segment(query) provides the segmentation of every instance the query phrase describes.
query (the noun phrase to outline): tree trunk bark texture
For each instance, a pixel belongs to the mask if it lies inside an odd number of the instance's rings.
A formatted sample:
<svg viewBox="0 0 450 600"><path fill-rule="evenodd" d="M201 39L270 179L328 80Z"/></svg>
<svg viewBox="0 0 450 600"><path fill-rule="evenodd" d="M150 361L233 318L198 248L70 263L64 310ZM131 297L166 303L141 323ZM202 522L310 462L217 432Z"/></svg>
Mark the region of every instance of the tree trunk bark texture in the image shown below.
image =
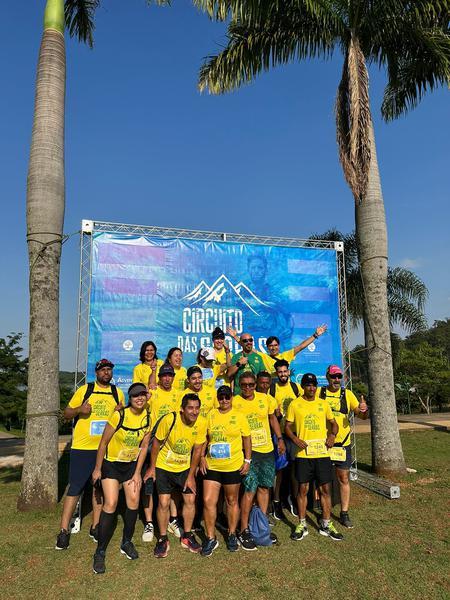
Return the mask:
<svg viewBox="0 0 450 600"><path fill-rule="evenodd" d="M388 256L385 212L377 160L373 125L371 125L370 136L371 156L367 192L364 200L356 203L355 218L359 246L361 275L364 286L365 300L365 337L368 350L368 373L371 404L372 466L377 474L393 477L405 474L405 465L398 426L394 387L387 294L387 278Z"/></svg>
<svg viewBox="0 0 450 600"><path fill-rule="evenodd" d="M30 308L29 347L29 364L25 450L21 492L18 501L18 509L25 510L56 505L58 497L58 422L59 400L59 286L61 247L63 228L65 195L64 160L65 57L64 35L53 29L46 29L43 34L38 61L34 118L27 186L27 235L30 271L29 276Z"/></svg>

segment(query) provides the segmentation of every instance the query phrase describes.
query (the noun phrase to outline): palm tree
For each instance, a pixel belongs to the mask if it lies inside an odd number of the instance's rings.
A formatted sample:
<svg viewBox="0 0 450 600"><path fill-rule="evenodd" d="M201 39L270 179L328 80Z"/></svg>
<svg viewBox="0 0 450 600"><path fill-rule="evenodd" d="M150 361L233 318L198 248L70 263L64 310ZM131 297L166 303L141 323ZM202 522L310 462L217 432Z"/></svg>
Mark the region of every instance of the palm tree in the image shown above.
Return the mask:
<svg viewBox="0 0 450 600"><path fill-rule="evenodd" d="M361 276L365 292L365 340L369 353L369 384L371 392L372 465L379 474L400 475L406 471L397 423L391 350L387 294L388 260L386 224L370 106L367 63L375 63L386 68L388 80L381 111L387 121L416 106L425 92L450 81L449 0L332 0L193 0L216 20L231 19L228 28L228 45L218 55L210 57L200 71L199 88L215 94L227 92L253 80L258 74L277 65L313 57L330 57L336 48L342 50L344 57L343 69L336 100L336 119L339 154L345 177L354 196L356 229L358 241Z"/></svg>
<svg viewBox="0 0 450 600"><path fill-rule="evenodd" d="M387 283L387 289L389 320L391 329L396 325L401 326L409 334L425 330L427 326L424 310L425 303L428 297L428 290L423 281L413 272L405 268L388 266ZM310 240L321 240L340 241L344 243L345 252L344 259L347 299L347 308L351 326L355 328L364 323L364 290L362 282L358 257L358 248L355 232L344 234L335 229L331 229L321 234L314 234L310 236Z"/></svg>
<svg viewBox="0 0 450 600"><path fill-rule="evenodd" d="M55 505L57 501L58 420L59 408L59 279L65 200L64 151L65 67L66 63L64 35L65 25L71 35L92 46L93 16L98 4L96 0L52 0L47 0L44 15L44 28L38 60L34 117L27 185L27 236L29 260L30 325L29 330L29 359L26 438L21 490L17 507L22 510Z"/></svg>

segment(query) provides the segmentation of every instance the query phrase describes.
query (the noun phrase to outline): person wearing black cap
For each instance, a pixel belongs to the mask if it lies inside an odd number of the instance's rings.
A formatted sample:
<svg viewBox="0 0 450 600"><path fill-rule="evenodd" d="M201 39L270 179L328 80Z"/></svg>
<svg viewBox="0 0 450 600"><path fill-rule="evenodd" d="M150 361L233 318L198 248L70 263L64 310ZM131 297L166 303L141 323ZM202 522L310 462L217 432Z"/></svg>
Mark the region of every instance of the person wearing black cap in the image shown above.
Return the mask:
<svg viewBox="0 0 450 600"><path fill-rule="evenodd" d="M69 485L63 506L60 529L56 542L55 549L62 550L69 548L70 538L69 524L80 496L86 485L90 480L95 464L97 451L104 428L107 422L117 405L124 405L124 394L120 389L110 383L113 375L114 364L104 357L97 362L95 367L96 381L81 386L72 397L64 411L64 417L68 420L74 420L72 443L70 454ZM92 522L89 535L92 539L97 540L97 527L102 506L102 495L94 488L92 501L93 505Z"/></svg>
<svg viewBox="0 0 450 600"><path fill-rule="evenodd" d="M120 487L122 483L127 506L124 518L124 528L120 550L129 560L135 560L139 556L132 541L137 518L142 480L141 473L149 442L151 428L150 413L147 403L148 398L147 387L141 383L133 383L128 390L129 406L113 412L105 428L98 448L95 467L92 473L93 484L101 483L104 495L104 503L100 518L98 532L98 546L94 555L93 566L94 573L101 574L105 572L105 553L114 531L114 523Z"/></svg>
<svg viewBox="0 0 450 600"><path fill-rule="evenodd" d="M216 378L216 388L217 388L224 384L228 384L229 380L226 376L226 371L231 365L232 354L225 340L225 335L223 331L220 327L216 327L212 333L213 348L215 356L214 366L219 367L220 371Z"/></svg>
<svg viewBox="0 0 450 600"><path fill-rule="evenodd" d="M295 475L299 485L297 499L299 518L299 523L290 538L298 542L308 535L306 520L307 494L310 482L316 481L320 490L320 498L322 509L322 518L319 529L319 533L339 542L343 537L336 529L331 519L331 506L330 483L332 479L332 468L329 450L334 444L339 429L327 400L321 399L316 396L317 386L317 377L311 373L305 373L300 381L304 394L290 403L286 415L285 433L298 448L295 458ZM331 433L326 432L329 423Z"/></svg>
<svg viewBox="0 0 450 600"><path fill-rule="evenodd" d="M236 532L239 516L239 491L242 477L248 473L251 462L251 433L247 420L243 414L233 409L232 404L232 394L230 386L221 386L217 391L218 408L209 412L206 426L208 442L204 450L204 454L201 459L200 470L204 476L203 486L204 518L207 537L202 547L201 555L210 556L217 547L218 543L215 533L215 525L217 514L217 505L221 488L223 486L227 508L228 528L227 548L231 551L238 551L238 541Z"/></svg>

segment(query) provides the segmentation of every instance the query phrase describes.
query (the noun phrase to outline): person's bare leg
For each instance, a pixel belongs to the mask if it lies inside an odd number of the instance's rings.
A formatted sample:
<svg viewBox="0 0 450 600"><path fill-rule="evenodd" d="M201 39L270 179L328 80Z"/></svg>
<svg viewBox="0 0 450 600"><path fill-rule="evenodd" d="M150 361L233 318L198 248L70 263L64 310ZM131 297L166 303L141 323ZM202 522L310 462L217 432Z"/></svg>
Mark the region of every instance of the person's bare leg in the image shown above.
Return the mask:
<svg viewBox="0 0 450 600"><path fill-rule="evenodd" d="M195 494L191 493L192 494L183 494L183 506L182 511L184 526L184 532L191 532L195 515L196 503L196 498Z"/></svg>
<svg viewBox="0 0 450 600"><path fill-rule="evenodd" d="M230 484L224 486L224 490L226 503L227 507L228 523L228 529L230 534L235 534L237 527L239 519L239 500L238 502L240 484Z"/></svg>
<svg viewBox="0 0 450 600"><path fill-rule="evenodd" d="M149 495L143 494L142 493L142 498L143 506L145 521L148 522L152 522L153 520L153 497Z"/></svg>
<svg viewBox="0 0 450 600"><path fill-rule="evenodd" d="M258 487L257 492L257 503L260 508L264 514L267 514L269 503L270 494L269 492L269 488Z"/></svg>
<svg viewBox="0 0 450 600"><path fill-rule="evenodd" d="M248 528L249 517L251 509L255 495L255 492L246 491L243 495L241 501L241 531Z"/></svg>
<svg viewBox="0 0 450 600"><path fill-rule="evenodd" d="M64 500L62 512L60 525L60 529L64 529L69 531L69 525L77 503L80 496L66 496Z"/></svg>
<svg viewBox="0 0 450 600"><path fill-rule="evenodd" d="M283 474L283 470L280 470L276 472L275 483L273 490L273 501L275 502L279 502L280 500L280 494L282 479Z"/></svg>
<svg viewBox="0 0 450 600"><path fill-rule="evenodd" d="M340 493L341 501L341 512L348 512L349 508L350 498L350 491L349 470L345 470L336 468L336 474L339 484Z"/></svg>
<svg viewBox="0 0 450 600"><path fill-rule="evenodd" d="M103 493L101 488L94 486L92 496L92 527L96 527L99 521L103 505Z"/></svg>
<svg viewBox="0 0 450 600"><path fill-rule="evenodd" d="M298 487L297 502L299 516L299 520L306 519L307 497L308 492L309 488L309 483L300 483Z"/></svg>
<svg viewBox="0 0 450 600"><path fill-rule="evenodd" d="M330 484L327 483L320 486L320 498L322 509L322 519L327 521L330 520L331 514L331 501L330 488Z"/></svg>
<svg viewBox="0 0 450 600"><path fill-rule="evenodd" d="M171 498L170 494L160 494L158 498L157 515L157 519L160 536L167 536L167 529L169 521L170 504Z"/></svg>
<svg viewBox="0 0 450 600"><path fill-rule="evenodd" d="M221 484L217 481L205 480L203 484L203 500L204 504L203 513L207 537L211 539L215 537L215 526L217 514L217 504L221 488Z"/></svg>

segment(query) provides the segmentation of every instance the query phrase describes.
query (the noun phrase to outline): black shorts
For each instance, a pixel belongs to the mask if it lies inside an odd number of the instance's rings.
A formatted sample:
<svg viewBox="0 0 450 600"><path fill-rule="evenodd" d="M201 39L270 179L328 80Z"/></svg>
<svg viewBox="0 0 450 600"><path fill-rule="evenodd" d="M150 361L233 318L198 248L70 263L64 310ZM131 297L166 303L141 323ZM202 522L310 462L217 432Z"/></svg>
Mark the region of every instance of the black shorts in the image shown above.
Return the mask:
<svg viewBox="0 0 450 600"><path fill-rule="evenodd" d="M208 469L204 477L204 481L215 481L223 485L231 485L240 484L242 480L242 477L239 470L227 472L223 472L215 470Z"/></svg>
<svg viewBox="0 0 450 600"><path fill-rule="evenodd" d="M83 450L71 449L70 454L69 477L69 486L67 496L79 496L85 487L87 483L91 480L92 474L95 468L97 454L97 450Z"/></svg>
<svg viewBox="0 0 450 600"><path fill-rule="evenodd" d="M332 482L332 465L329 457L325 457L321 458L295 458L295 477L298 483L306 483L315 480L319 486Z"/></svg>
<svg viewBox="0 0 450 600"><path fill-rule="evenodd" d="M170 494L174 492L191 493L193 492L189 490L183 491L184 486L189 473L189 469L179 472L171 472L160 468L156 468L156 488L158 494Z"/></svg>
<svg viewBox="0 0 450 600"><path fill-rule="evenodd" d="M101 479L114 479L121 483L125 482L131 479L134 475L137 463L136 461L129 462L109 461L105 459L102 464L101 475L102 473Z"/></svg>
<svg viewBox="0 0 450 600"><path fill-rule="evenodd" d="M343 461L332 461L332 465L333 465L337 468L343 470L350 470L352 462L351 449L350 443L348 446L344 447L346 451L346 459Z"/></svg>

